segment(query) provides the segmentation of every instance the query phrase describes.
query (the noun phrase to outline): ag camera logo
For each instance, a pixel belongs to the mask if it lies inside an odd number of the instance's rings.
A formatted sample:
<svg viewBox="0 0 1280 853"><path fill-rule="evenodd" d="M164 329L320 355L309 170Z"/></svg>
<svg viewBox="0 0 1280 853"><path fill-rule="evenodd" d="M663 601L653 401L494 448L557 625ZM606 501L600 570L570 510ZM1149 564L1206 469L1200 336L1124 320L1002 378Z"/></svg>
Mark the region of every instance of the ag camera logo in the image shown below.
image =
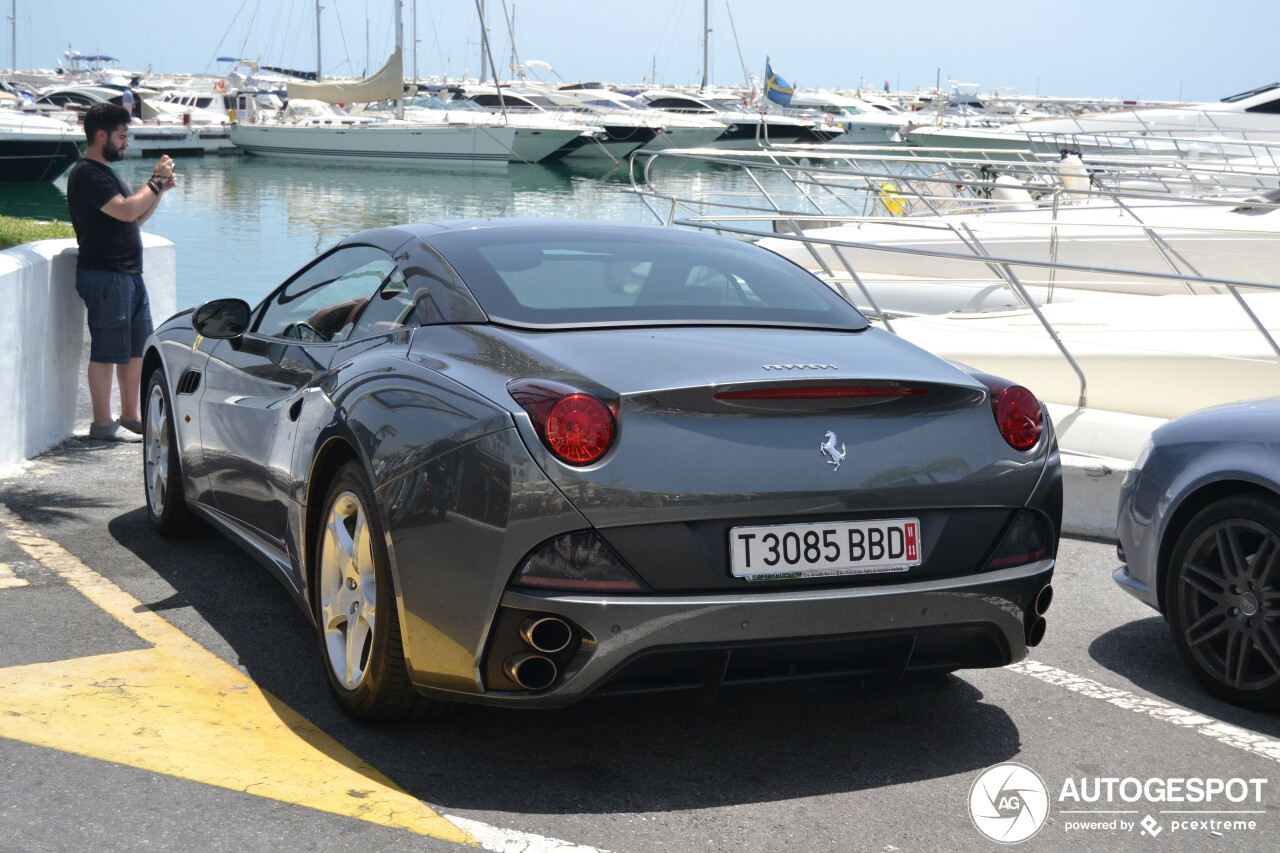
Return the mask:
<svg viewBox="0 0 1280 853"><path fill-rule="evenodd" d="M1024 765L1013 763L1002 763L989 768L980 775L971 788L968 802L971 819L974 825L984 836L999 843L1014 844L1030 839L1045 825L1049 811L1049 798L1047 786L1037 773Z"/></svg>

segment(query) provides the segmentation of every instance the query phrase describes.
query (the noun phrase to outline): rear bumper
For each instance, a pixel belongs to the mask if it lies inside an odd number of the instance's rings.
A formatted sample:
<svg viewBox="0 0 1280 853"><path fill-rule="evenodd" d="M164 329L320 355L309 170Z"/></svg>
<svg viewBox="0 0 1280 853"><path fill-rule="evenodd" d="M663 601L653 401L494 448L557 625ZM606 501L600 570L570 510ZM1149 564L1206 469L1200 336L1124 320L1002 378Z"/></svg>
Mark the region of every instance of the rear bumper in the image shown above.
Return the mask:
<svg viewBox="0 0 1280 853"><path fill-rule="evenodd" d="M502 636L489 636L480 670L489 673L484 694L449 697L491 704L548 707L564 706L591 694L688 689L711 690L726 684L859 674L879 674L895 679L906 671L1000 666L1024 658L1033 600L1053 576L1054 560L964 577L875 587L759 593L674 596L575 596L507 590L502 599L503 611L526 611L561 616L575 628L575 644L559 665L559 678L541 693L491 689L503 658L516 648Z"/></svg>

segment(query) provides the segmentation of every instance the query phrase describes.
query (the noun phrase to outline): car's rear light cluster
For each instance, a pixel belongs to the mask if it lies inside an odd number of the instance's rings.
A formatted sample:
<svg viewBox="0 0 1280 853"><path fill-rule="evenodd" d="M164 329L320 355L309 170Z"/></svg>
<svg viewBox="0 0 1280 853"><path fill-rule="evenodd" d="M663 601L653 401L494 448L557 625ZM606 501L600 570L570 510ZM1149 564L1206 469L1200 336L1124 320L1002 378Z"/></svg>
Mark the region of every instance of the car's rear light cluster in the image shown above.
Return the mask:
<svg viewBox="0 0 1280 853"><path fill-rule="evenodd" d="M519 585L577 591L620 592L639 592L647 590L644 585L601 538L593 530L560 535L536 547L524 560L511 582Z"/></svg>
<svg viewBox="0 0 1280 853"><path fill-rule="evenodd" d="M990 392L990 404L999 432L1008 444L1016 450L1025 451L1035 447L1043 431L1043 415L1040 403L1032 392L1024 387L994 376L974 372L971 376L986 385Z"/></svg>
<svg viewBox="0 0 1280 853"><path fill-rule="evenodd" d="M1029 510L1020 510L996 550L986 564L986 570L991 570L1023 565L1043 559L1050 554L1053 544L1052 534L1049 522L1042 514Z"/></svg>
<svg viewBox="0 0 1280 853"><path fill-rule="evenodd" d="M885 385L857 385L853 386L835 385L827 386L798 385L782 387L773 387L717 392L714 398L718 400L790 400L894 398L925 395L927 389L916 387Z"/></svg>
<svg viewBox="0 0 1280 853"><path fill-rule="evenodd" d="M596 397L561 383L529 379L518 379L508 383L508 390L512 397L528 414L543 444L562 461L572 466L587 466L599 460L608 452L616 433L616 403L613 407Z"/></svg>

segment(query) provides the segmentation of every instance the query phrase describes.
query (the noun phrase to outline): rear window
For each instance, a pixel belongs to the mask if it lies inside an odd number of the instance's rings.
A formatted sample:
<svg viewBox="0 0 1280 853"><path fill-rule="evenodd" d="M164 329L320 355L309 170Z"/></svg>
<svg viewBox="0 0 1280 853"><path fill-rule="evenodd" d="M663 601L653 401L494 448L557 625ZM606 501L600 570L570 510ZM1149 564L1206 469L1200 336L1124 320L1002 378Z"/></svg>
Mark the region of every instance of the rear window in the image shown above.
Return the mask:
<svg viewBox="0 0 1280 853"><path fill-rule="evenodd" d="M619 229L566 229L510 228L440 234L433 240L476 297L487 315L495 322L523 327L561 328L579 326L712 324L805 326L859 331L869 325L861 314L806 271L764 249L736 241L668 229L638 230L626 235Z"/></svg>

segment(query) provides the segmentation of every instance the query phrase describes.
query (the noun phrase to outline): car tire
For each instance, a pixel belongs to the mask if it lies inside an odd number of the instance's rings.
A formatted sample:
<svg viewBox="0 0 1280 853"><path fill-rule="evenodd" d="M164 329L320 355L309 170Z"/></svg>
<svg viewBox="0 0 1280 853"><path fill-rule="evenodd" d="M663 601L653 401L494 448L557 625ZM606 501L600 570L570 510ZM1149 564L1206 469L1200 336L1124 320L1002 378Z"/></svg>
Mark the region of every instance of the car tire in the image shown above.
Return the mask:
<svg viewBox="0 0 1280 853"><path fill-rule="evenodd" d="M330 686L340 706L355 719L371 722L401 721L443 711L448 703L421 696L411 684L404 655L393 579L390 571L385 542L371 488L359 463L349 462L339 469L328 489L316 537L313 606L322 656Z"/></svg>
<svg viewBox="0 0 1280 853"><path fill-rule="evenodd" d="M1197 513L1180 533L1173 548L1165 581L1165 612L1179 654L1205 689L1225 701L1252 708L1280 709L1280 500L1263 496L1239 495L1221 499Z"/></svg>
<svg viewBox="0 0 1280 853"><path fill-rule="evenodd" d="M206 529L205 522L189 510L186 500L180 452L177 441L170 396L163 368L158 367L150 376L142 405L144 486L149 520L156 531L165 536L189 535Z"/></svg>

